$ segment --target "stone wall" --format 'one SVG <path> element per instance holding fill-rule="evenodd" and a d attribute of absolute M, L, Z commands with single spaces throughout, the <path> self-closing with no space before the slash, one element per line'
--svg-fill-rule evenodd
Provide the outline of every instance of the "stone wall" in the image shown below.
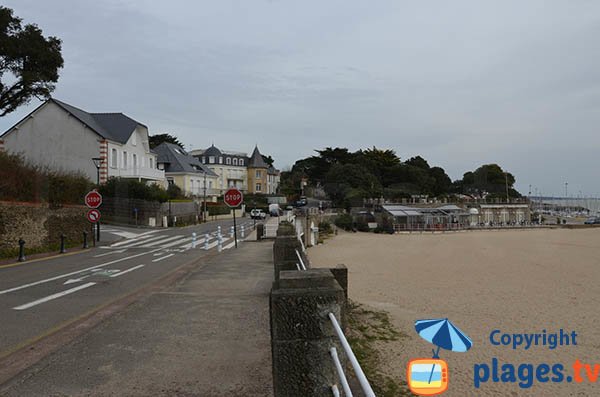
<path fill-rule="evenodd" d="M 36 248 L 59 243 L 61 234 L 65 234 L 67 242 L 80 242 L 84 231 L 90 231 L 90 225 L 85 216 L 87 208 L 83 206 L 64 206 L 60 208 L 51 208 L 46 204 L 36 203 L 6 202 L 0 201 L 0 252 L 17 248 L 19 239 L 26 240 L 26 248 Z"/>

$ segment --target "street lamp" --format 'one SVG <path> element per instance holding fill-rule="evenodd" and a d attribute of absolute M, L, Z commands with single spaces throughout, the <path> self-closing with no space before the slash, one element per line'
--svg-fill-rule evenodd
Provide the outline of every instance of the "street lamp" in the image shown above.
<path fill-rule="evenodd" d="M 95 157 L 97 158 L 92 158 L 92 160 L 97 170 L 97 184 L 99 188 L 100 182 L 100 170 L 102 162 L 102 158 L 99 158 Z"/>
<path fill-rule="evenodd" d="M 206 212 L 207 206 L 206 201 L 207 189 L 206 182 L 207 184 L 206 177 L 206 170 L 202 170 L 204 171 L 204 190 L 203 188 L 204 194 L 203 202 L 204 206 L 203 217 L 203 222 L 206 222 Z"/>

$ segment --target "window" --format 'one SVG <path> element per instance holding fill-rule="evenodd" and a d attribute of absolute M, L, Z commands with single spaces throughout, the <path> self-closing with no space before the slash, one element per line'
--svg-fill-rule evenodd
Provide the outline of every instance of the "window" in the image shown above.
<path fill-rule="evenodd" d="M 111 151 L 111 162 L 112 160 L 111 167 L 113 168 L 117 168 L 118 164 L 118 158 L 117 149 L 114 149 L 114 147 Z"/>
<path fill-rule="evenodd" d="M 152 169 L 154 168 L 153 159 L 151 156 L 148 160 L 149 168 Z"/>
<path fill-rule="evenodd" d="M 223 157 L 219 157 L 219 164 L 223 164 Z"/>
<path fill-rule="evenodd" d="M 201 160 L 203 164 L 206 164 L 206 157 L 203 156 Z"/>
<path fill-rule="evenodd" d="M 233 160 L 233 165 L 237 165 L 236 166 L 238 165 L 238 160 L 239 159 L 235 158 Z"/>
<path fill-rule="evenodd" d="M 126 151 L 124 151 L 123 154 L 123 158 L 122 167 L 123 169 L 127 169 L 127 165 L 128 155 Z"/>
<path fill-rule="evenodd" d="M 213 185 L 212 187 L 212 181 L 209 181 L 209 189 L 212 189 Z"/>
<path fill-rule="evenodd" d="M 190 179 L 190 190 L 193 195 L 194 193 L 194 180 L 192 179 Z"/>
<path fill-rule="evenodd" d="M 244 160 L 242 159 L 239 160 L 239 165 L 242 166 L 244 165 Z"/>
<path fill-rule="evenodd" d="M 262 177 L 262 173 L 261 170 L 256 170 L 256 178 L 260 178 Z"/>
<path fill-rule="evenodd" d="M 133 154 L 133 169 L 136 170 L 137 170 L 137 155 L 135 154 Z"/>
<path fill-rule="evenodd" d="M 261 183 L 256 183 L 256 192 L 260 192 L 262 191 L 262 187 Z"/>
<path fill-rule="evenodd" d="M 169 186 L 173 186 L 174 184 L 174 180 L 171 178 L 167 178 L 167 181 Z"/>
<path fill-rule="evenodd" d="M 209 162 L 210 164 L 214 164 L 215 162 L 215 157 L 213 156 L 209 156 Z"/>
<path fill-rule="evenodd" d="M 226 163 L 227 165 L 231 165 L 231 158 L 229 157 L 226 158 Z"/>

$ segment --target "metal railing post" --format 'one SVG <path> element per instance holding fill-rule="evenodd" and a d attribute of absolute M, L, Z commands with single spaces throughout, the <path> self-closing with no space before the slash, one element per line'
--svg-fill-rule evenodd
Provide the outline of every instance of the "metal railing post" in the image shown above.
<path fill-rule="evenodd" d="M 87 236 L 87 232 L 85 231 L 83 231 L 83 249 L 87 249 L 88 247 Z"/>
<path fill-rule="evenodd" d="M 60 238 L 60 253 L 62 254 L 66 253 L 65 244 L 65 235 L 61 233 Z"/>
<path fill-rule="evenodd" d="M 242 239 L 245 238 L 245 229 L 244 225 L 242 225 L 240 230 L 241 232 L 241 237 Z"/>
<path fill-rule="evenodd" d="M 196 248 L 196 236 L 197 238 L 196 232 L 193 232 L 192 235 L 192 248 Z"/>
<path fill-rule="evenodd" d="M 219 232 L 217 237 L 218 241 L 217 242 L 217 246 L 218 252 L 222 252 L 222 236 L 220 232 Z"/>
<path fill-rule="evenodd" d="M 204 246 L 204 250 L 208 251 L 209 247 L 208 249 L 209 243 L 209 235 L 207 232 L 205 235 Z"/>
<path fill-rule="evenodd" d="M 230 229 L 230 238 L 234 238 L 235 230 L 234 231 L 234 226 L 231 226 Z"/>
<path fill-rule="evenodd" d="M 25 261 L 26 260 L 24 250 L 25 242 L 23 239 L 19 239 L 18 243 L 19 245 L 19 254 L 18 261 L 21 262 Z"/>

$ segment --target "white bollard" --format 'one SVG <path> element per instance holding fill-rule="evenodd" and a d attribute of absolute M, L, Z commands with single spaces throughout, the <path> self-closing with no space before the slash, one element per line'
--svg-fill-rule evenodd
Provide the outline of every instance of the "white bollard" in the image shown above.
<path fill-rule="evenodd" d="M 243 224 L 241 227 L 241 237 L 242 239 L 245 238 L 245 228 Z"/>
<path fill-rule="evenodd" d="M 235 227 L 231 226 L 230 231 L 230 238 L 234 238 L 235 230 L 234 232 L 234 228 Z"/>
<path fill-rule="evenodd" d="M 192 248 L 196 248 L 196 241 L 197 243 L 196 239 L 197 235 L 196 232 L 193 232 L 192 235 Z"/>
<path fill-rule="evenodd" d="M 207 232 L 205 235 L 204 247 L 205 248 L 203 249 L 208 251 L 209 247 L 208 249 L 209 243 L 209 235 Z"/>
<path fill-rule="evenodd" d="M 218 242 L 217 246 L 218 250 L 218 252 L 221 252 L 222 250 L 222 236 L 219 231 L 218 237 L 217 235 Z"/>
<path fill-rule="evenodd" d="M 221 228 L 220 224 L 217 228 L 217 234 L 220 235 L 221 233 Z"/>

